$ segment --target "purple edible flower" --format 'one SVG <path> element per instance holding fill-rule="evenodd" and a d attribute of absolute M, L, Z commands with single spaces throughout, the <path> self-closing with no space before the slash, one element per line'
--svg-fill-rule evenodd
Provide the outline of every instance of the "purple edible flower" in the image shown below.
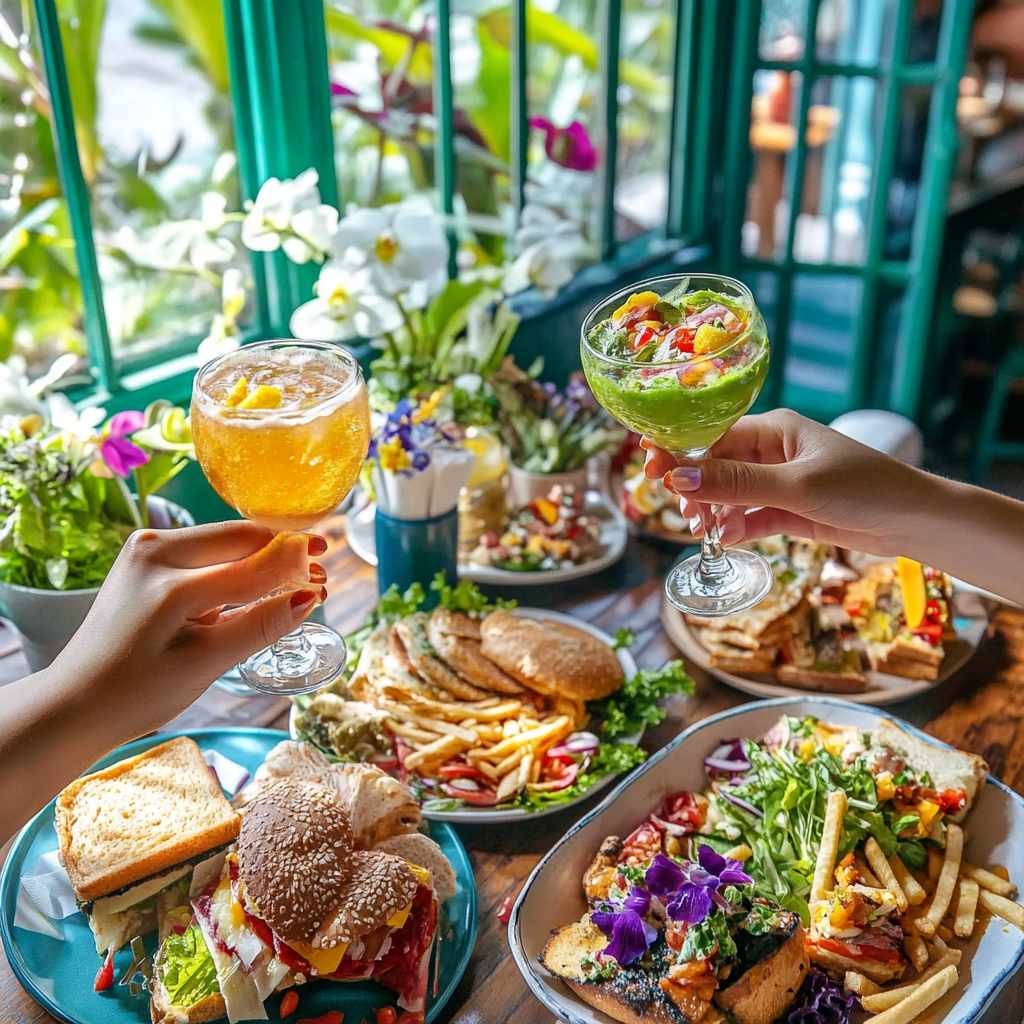
<path fill-rule="evenodd" d="M 657 855 L 645 874 L 645 880 L 651 892 L 664 902 L 670 919 L 696 925 L 706 918 L 715 903 L 727 909 L 729 905 L 718 893 L 719 886 L 751 884 L 753 879 L 742 871 L 741 862 L 722 856 L 706 845 L 698 847 L 698 862 L 681 865 L 662 854 Z"/>
<path fill-rule="evenodd" d="M 626 966 L 641 957 L 655 940 L 657 933 L 655 928 L 646 922 L 643 916 L 649 908 L 651 893 L 634 885 L 619 908 L 609 904 L 601 904 L 602 909 L 591 912 L 591 920 L 611 941 L 601 954 L 613 958 L 622 966 Z"/>
<path fill-rule="evenodd" d="M 145 424 L 145 415 L 138 411 L 126 411 L 117 414 L 110 419 L 102 431 L 102 439 L 99 450 L 102 460 L 113 473 L 125 478 L 129 477 L 134 469 L 146 464 L 149 460 L 149 455 L 141 448 L 129 440 L 128 436 L 141 429 Z"/>

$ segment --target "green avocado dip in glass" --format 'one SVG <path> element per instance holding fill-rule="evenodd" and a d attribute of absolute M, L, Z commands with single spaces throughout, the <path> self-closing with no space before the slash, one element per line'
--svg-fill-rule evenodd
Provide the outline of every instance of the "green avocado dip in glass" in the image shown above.
<path fill-rule="evenodd" d="M 739 281 L 718 275 L 698 274 L 655 278 L 616 293 L 597 305 L 584 322 L 581 334 L 581 358 L 586 377 L 597 400 L 622 424 L 641 434 L 681 463 L 699 460 L 748 411 L 761 390 L 769 369 L 769 343 L 764 321 L 748 288 Z M 718 507 L 701 503 L 697 494 L 696 502 L 704 529 L 700 553 L 674 565 L 666 580 L 665 593 L 671 604 L 688 615 L 726 616 L 748 609 L 763 599 L 772 586 L 773 574 L 766 560 L 754 550 L 736 549 L 727 554 L 722 546 Z"/>
<path fill-rule="evenodd" d="M 657 279 L 676 284 L 663 295 L 644 285 L 615 294 L 593 312 L 584 327 L 582 358 L 585 373 L 597 399 L 617 420 L 673 454 L 697 457 L 713 445 L 750 407 L 760 391 L 768 371 L 769 353 L 765 325 L 751 297 L 705 288 L 690 288 L 691 278 Z"/>

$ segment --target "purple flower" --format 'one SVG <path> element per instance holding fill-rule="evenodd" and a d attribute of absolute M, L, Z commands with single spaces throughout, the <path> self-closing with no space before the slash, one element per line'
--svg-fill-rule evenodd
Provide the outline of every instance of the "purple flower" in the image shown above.
<path fill-rule="evenodd" d="M 129 477 L 134 469 L 146 464 L 149 460 L 149 455 L 141 448 L 126 438 L 142 428 L 145 423 L 144 413 L 137 411 L 126 411 L 113 416 L 104 427 L 100 447 L 100 456 L 108 468 L 114 473 L 125 478 Z"/>
<path fill-rule="evenodd" d="M 542 117 L 534 117 L 529 120 L 530 127 L 542 130 L 545 134 L 545 152 L 552 161 L 566 168 L 581 171 L 592 171 L 598 164 L 598 155 L 585 127 L 579 121 L 573 121 L 567 128 L 559 128 L 551 121 Z"/>
<path fill-rule="evenodd" d="M 643 916 L 649 908 L 651 896 L 646 890 L 633 886 L 620 907 L 602 903 L 603 908 L 591 912 L 591 920 L 611 941 L 601 954 L 614 958 L 621 966 L 626 966 L 642 956 L 654 941 L 657 935 L 656 929 L 645 921 Z"/>
<path fill-rule="evenodd" d="M 593 394 L 589 386 L 581 375 L 574 374 L 568 381 L 565 392 L 566 398 L 583 406 L 588 407 L 595 404 Z"/>
<path fill-rule="evenodd" d="M 727 908 L 728 904 L 718 893 L 719 886 L 751 884 L 754 880 L 742 871 L 741 862 L 723 857 L 705 844 L 698 847 L 698 863 L 681 865 L 662 854 L 656 855 L 645 875 L 645 880 L 651 892 L 665 903 L 668 916 L 673 920 L 694 924 L 701 922 L 708 916 L 714 904 Z"/>

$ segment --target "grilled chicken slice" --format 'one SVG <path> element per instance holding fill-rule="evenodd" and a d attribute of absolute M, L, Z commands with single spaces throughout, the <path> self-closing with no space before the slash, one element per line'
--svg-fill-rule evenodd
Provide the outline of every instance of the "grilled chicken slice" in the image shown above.
<path fill-rule="evenodd" d="M 524 693 L 524 687 L 482 654 L 479 636 L 479 626 L 467 615 L 435 609 L 430 618 L 428 626 L 428 638 L 430 643 L 444 661 L 471 684 L 486 690 L 504 694 L 516 695 Z M 475 626 L 476 640 L 470 635 Z"/>
<path fill-rule="evenodd" d="M 459 700 L 477 700 L 485 697 L 486 693 L 462 679 L 437 657 L 427 635 L 428 617 L 425 613 L 419 612 L 396 622 L 392 628 L 392 637 L 401 643 L 408 661 L 416 673 L 429 683 L 441 688 Z"/>

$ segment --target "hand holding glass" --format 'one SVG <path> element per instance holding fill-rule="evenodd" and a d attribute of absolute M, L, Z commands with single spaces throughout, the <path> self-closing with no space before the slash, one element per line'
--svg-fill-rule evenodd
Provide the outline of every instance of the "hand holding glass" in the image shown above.
<path fill-rule="evenodd" d="M 581 342 L 582 366 L 596 398 L 617 420 L 682 461 L 700 460 L 756 400 L 769 369 L 769 346 L 766 328 L 750 291 L 739 281 L 716 274 L 662 276 L 622 290 L 599 303 L 583 323 Z M 665 592 L 672 605 L 690 614 L 722 617 L 749 608 L 764 598 L 774 582 L 769 564 L 758 553 L 743 549 L 724 552 L 717 506 L 700 506 L 705 529 L 701 553 L 675 565 L 666 580 Z"/>
<path fill-rule="evenodd" d="M 367 392 L 358 364 L 348 352 L 336 346 L 294 341 L 276 341 L 249 345 L 215 359 L 200 370 L 194 382 L 191 419 L 197 459 L 215 491 L 240 514 L 274 531 L 308 531 L 337 508 L 356 482 L 368 450 L 370 422 Z M 310 692 L 328 684 L 343 673 L 348 652 L 342 638 L 330 628 L 308 621 L 269 648 L 257 653 L 239 667 L 243 679 L 257 690 L 279 694 Z"/>

